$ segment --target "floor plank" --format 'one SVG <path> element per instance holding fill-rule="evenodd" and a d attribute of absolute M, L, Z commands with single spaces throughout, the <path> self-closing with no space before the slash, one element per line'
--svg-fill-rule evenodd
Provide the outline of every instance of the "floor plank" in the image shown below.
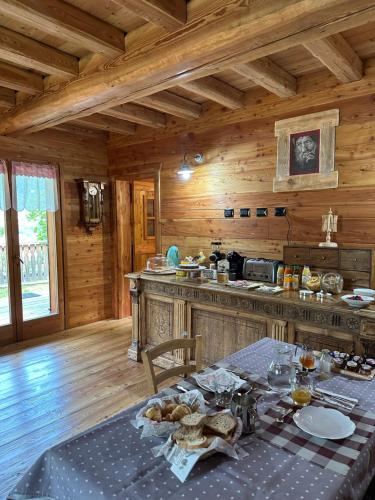
<path fill-rule="evenodd" d="M 98 423 L 141 400 L 149 395 L 142 365 L 127 359 L 127 352 L 131 339 L 131 319 L 122 320 L 108 320 L 54 334 L 50 336 L 0 348 L 0 499 L 3 500 L 19 478 L 45 449 L 78 433 Z M 171 381 L 166 381 L 164 385 L 170 385 Z"/>

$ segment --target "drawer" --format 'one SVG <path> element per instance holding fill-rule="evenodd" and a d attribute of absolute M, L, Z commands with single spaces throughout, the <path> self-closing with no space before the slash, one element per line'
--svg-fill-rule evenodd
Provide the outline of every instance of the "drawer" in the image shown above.
<path fill-rule="evenodd" d="M 367 272 L 371 272 L 371 250 L 340 250 L 340 269 L 347 270 L 351 270 Z"/>
<path fill-rule="evenodd" d="M 284 247 L 284 263 L 292 265 L 309 265 L 310 257 L 310 248 L 304 247 Z"/>
<path fill-rule="evenodd" d="M 315 267 L 322 268 L 330 268 L 337 269 L 339 264 L 339 257 L 337 249 L 317 248 L 312 248 L 310 251 L 310 264 Z"/>

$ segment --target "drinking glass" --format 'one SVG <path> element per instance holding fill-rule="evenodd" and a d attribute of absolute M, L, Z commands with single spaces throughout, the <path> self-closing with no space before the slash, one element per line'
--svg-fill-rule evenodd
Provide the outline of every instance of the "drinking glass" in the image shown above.
<path fill-rule="evenodd" d="M 311 370 L 315 369 L 316 362 L 314 354 L 313 349 L 307 346 L 303 346 L 301 354 L 299 360 L 303 368 L 307 370 Z"/>
<path fill-rule="evenodd" d="M 307 372 L 297 372 L 295 376 L 291 382 L 291 395 L 293 402 L 296 406 L 308 406 L 311 400 L 311 396 L 313 389 L 313 382 L 311 378 Z"/>
<path fill-rule="evenodd" d="M 216 406 L 227 408 L 231 405 L 232 400 L 235 388 L 235 381 L 223 381 L 215 380 L 214 383 L 215 398 Z"/>

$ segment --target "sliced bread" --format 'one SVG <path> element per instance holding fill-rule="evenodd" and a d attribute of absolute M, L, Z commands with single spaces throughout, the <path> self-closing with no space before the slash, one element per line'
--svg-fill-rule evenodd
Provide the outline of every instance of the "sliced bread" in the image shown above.
<path fill-rule="evenodd" d="M 236 425 L 236 421 L 234 417 L 228 413 L 220 413 L 215 415 L 208 417 L 205 422 L 205 427 L 213 433 L 224 437 L 228 437 L 231 432 L 235 429 Z"/>
<path fill-rule="evenodd" d="M 206 419 L 206 415 L 198 413 L 192 413 L 192 414 L 184 416 L 180 421 L 180 422 L 184 427 L 189 428 L 199 427 L 203 425 Z"/>
<path fill-rule="evenodd" d="M 199 427 L 189 428 L 182 426 L 173 433 L 172 438 L 174 441 L 183 440 L 194 440 L 199 438 L 202 437 L 203 426 Z"/>

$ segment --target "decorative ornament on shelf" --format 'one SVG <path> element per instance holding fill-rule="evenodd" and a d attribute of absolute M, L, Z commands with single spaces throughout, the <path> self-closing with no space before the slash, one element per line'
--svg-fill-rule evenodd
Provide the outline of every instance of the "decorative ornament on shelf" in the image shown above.
<path fill-rule="evenodd" d="M 337 224 L 338 216 L 333 213 L 330 207 L 328 214 L 322 216 L 322 231 L 326 233 L 326 241 L 319 243 L 319 247 L 331 248 L 335 248 L 338 246 L 336 242 L 331 242 L 331 233 L 337 233 Z"/>
<path fill-rule="evenodd" d="M 105 184 L 102 182 L 89 181 L 84 179 L 77 180 L 80 188 L 81 208 L 81 221 L 85 226 L 88 232 L 91 232 L 102 223 L 103 215 L 104 188 Z"/>

